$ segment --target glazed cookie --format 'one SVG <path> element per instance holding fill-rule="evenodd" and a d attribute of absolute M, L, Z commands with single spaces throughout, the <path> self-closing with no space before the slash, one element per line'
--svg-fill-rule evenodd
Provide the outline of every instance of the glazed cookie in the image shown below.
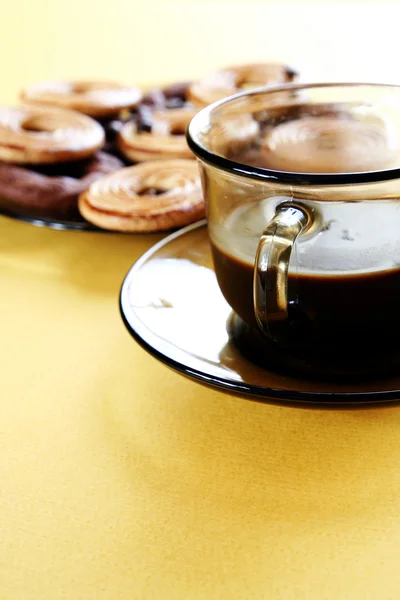
<path fill-rule="evenodd" d="M 154 111 L 150 116 L 151 123 L 149 127 L 150 131 L 141 131 L 137 123 L 133 120 L 125 124 L 120 131 L 118 139 L 118 146 L 122 154 L 130 160 L 134 162 L 140 162 L 148 160 L 157 160 L 171 158 L 190 158 L 193 156 L 187 145 L 185 136 L 186 128 L 197 111 L 192 108 L 178 108 L 174 109 L 159 111 Z"/>
<path fill-rule="evenodd" d="M 103 118 L 115 115 L 126 109 L 131 109 L 139 104 L 143 94 L 139 88 L 124 86 L 114 82 L 106 81 L 60 81 L 38 83 L 27 88 L 22 92 L 21 97 L 24 102 L 56 106 L 77 111 L 96 118 Z"/>
<path fill-rule="evenodd" d="M 61 162 L 74 161 L 85 158 L 94 154 L 103 146 L 105 140 L 104 131 L 100 125 L 87 116 L 74 112 L 51 107 L 47 108 L 27 106 L 19 107 L 0 107 L 0 161 L 9 163 L 30 164 L 56 163 Z"/>
<path fill-rule="evenodd" d="M 216 101 L 244 90 L 274 84 L 281 84 L 293 81 L 296 77 L 297 73 L 289 67 L 281 64 L 269 63 L 262 63 L 260 64 L 251 64 L 235 66 L 219 70 L 190 85 L 187 91 L 187 98 L 197 106 L 206 106 Z"/>
<path fill-rule="evenodd" d="M 183 226 L 196 221 L 204 217 L 205 211 L 198 167 L 195 160 L 176 159 L 178 160 L 153 161 L 131 166 L 103 178 L 93 184 L 79 197 L 79 210 L 84 218 L 101 228 L 126 232 L 149 232 L 160 231 Z"/>

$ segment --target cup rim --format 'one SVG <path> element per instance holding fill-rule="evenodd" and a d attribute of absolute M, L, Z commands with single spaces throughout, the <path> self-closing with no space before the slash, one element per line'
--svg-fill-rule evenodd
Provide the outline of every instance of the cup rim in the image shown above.
<path fill-rule="evenodd" d="M 238 93 L 213 103 L 202 109 L 193 117 L 186 131 L 186 137 L 188 145 L 197 158 L 219 169 L 244 177 L 261 181 L 306 186 L 327 186 L 353 184 L 362 184 L 388 181 L 400 178 L 400 167 L 390 169 L 358 172 L 328 173 L 318 173 L 282 171 L 260 167 L 250 166 L 216 154 L 207 148 L 199 139 L 199 134 L 205 123 L 209 122 L 210 115 L 218 107 L 233 102 L 241 97 L 297 90 L 303 90 L 319 88 L 342 87 L 360 87 L 380 88 L 384 90 L 400 90 L 400 85 L 380 83 L 350 82 L 341 82 L 323 83 L 287 83 L 282 85 L 266 86 Z"/>

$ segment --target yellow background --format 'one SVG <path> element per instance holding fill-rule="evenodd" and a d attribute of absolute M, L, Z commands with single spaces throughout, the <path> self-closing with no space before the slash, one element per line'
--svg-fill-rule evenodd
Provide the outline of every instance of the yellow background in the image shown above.
<path fill-rule="evenodd" d="M 249 2 L 209 1 L 156 2 L 147 0 L 3 0 L 4 9 L 1 21 L 0 52 L 2 59 L 2 102 L 12 102 L 23 85 L 45 79 L 106 77 L 129 82 L 151 83 L 155 81 L 197 77 L 218 66 L 253 60 L 283 60 L 301 67 L 305 79 L 349 79 L 400 82 L 398 64 L 398 25 L 400 18 L 400 4 L 396 2 Z"/>
<path fill-rule="evenodd" d="M 400 410 L 396 408 L 344 412 L 284 408 L 253 403 L 205 389 L 166 369 L 134 343 L 119 320 L 117 298 L 122 278 L 134 260 L 160 237 L 48 231 L 0 217 L 0 314 L 1 350 L 0 411 L 0 600 L 205 599 L 312 599 L 389 600 L 399 598 L 400 496 Z M 314 4 L 212 3 L 151 3 L 19 0 L 4 4 L 1 26 L 2 101 L 11 102 L 22 85 L 41 78 L 106 76 L 127 81 L 145 82 L 195 76 L 216 65 L 251 59 L 284 59 L 322 78 L 354 77 L 399 80 L 397 5 Z"/>

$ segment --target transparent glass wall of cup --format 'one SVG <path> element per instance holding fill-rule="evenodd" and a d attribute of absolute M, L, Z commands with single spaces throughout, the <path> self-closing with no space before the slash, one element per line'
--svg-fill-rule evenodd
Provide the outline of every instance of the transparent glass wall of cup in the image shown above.
<path fill-rule="evenodd" d="M 288 366 L 311 374 L 368 375 L 395 370 L 400 364 L 400 87 L 368 84 L 316 84 L 312 85 L 290 85 L 246 92 L 209 106 L 196 115 L 188 128 L 188 142 L 199 160 L 207 206 L 208 228 L 217 278 L 222 292 L 232 309 L 257 337 L 257 359 L 268 366 Z"/>

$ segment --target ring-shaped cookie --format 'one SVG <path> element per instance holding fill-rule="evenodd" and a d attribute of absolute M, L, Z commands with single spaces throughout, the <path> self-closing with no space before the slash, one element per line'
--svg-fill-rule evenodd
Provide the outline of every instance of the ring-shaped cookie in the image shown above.
<path fill-rule="evenodd" d="M 97 226 L 105 229 L 129 232 L 150 232 L 166 230 L 186 225 L 204 217 L 205 211 L 198 166 L 195 160 L 176 159 L 172 160 L 146 162 L 126 168 L 103 178 L 94 183 L 79 197 L 79 209 L 83 217 Z"/>

